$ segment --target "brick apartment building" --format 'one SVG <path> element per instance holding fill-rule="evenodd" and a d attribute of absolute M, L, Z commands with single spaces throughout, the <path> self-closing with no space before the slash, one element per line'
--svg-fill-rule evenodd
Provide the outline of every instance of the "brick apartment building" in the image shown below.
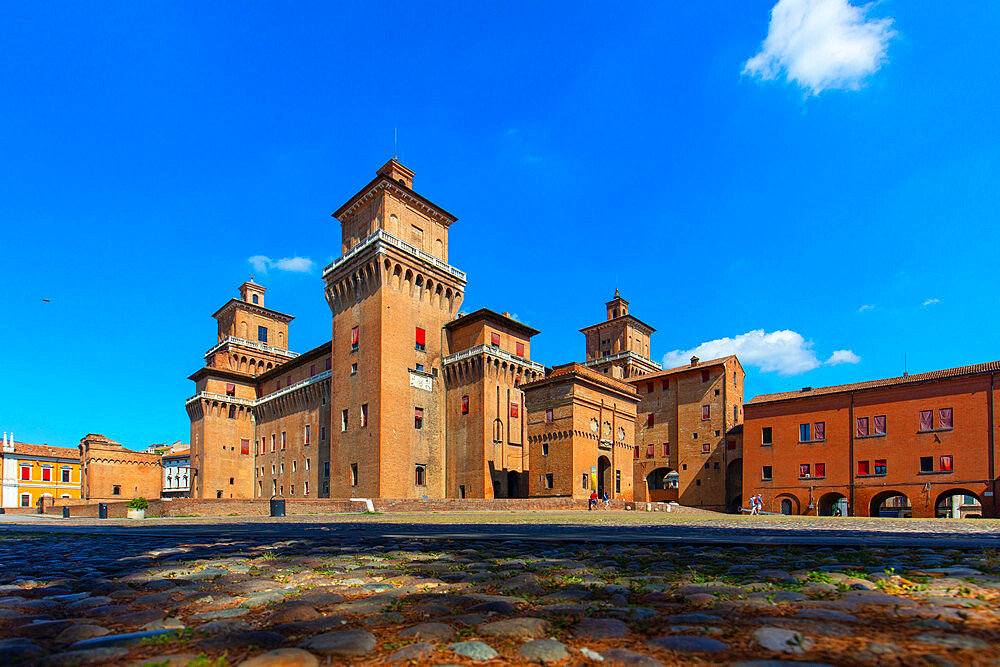
<path fill-rule="evenodd" d="M 1000 361 L 892 378 L 759 396 L 746 403 L 744 430 L 744 495 L 762 494 L 766 510 L 793 514 L 875 516 L 997 516 L 996 494 L 998 383 L 1000 379 Z"/>
<path fill-rule="evenodd" d="M 162 488 L 162 460 L 160 454 L 136 451 L 124 447 L 119 443 L 102 435 L 93 433 L 85 436 L 79 446 L 82 498 L 86 500 L 130 500 L 137 497 L 159 498 Z"/>

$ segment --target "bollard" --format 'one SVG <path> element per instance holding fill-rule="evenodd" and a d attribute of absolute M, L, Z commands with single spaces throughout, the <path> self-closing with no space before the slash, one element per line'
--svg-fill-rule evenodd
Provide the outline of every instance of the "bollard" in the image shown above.
<path fill-rule="evenodd" d="M 107 519 L 107 503 L 98 503 L 98 519 Z"/>
<path fill-rule="evenodd" d="M 270 498 L 270 517 L 285 517 L 285 499 L 281 498 Z"/>
<path fill-rule="evenodd" d="M 70 508 L 67 506 L 63 506 L 62 511 L 62 517 L 65 518 L 70 518 Z"/>

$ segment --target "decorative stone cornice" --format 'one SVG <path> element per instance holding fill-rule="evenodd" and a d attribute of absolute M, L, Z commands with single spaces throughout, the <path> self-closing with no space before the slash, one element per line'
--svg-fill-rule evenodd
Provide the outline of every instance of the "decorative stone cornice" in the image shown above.
<path fill-rule="evenodd" d="M 443 361 L 444 366 L 475 356 L 483 354 L 493 356 L 510 363 L 526 367 L 539 373 L 544 375 L 545 367 L 539 363 L 520 357 L 518 357 L 500 349 L 490 345 L 482 344 L 445 357 Z"/>
<path fill-rule="evenodd" d="M 330 275 L 337 269 L 368 248 L 375 247 L 376 252 L 380 252 L 389 247 L 393 247 L 404 252 L 420 262 L 431 266 L 446 273 L 460 281 L 464 287 L 466 280 L 466 273 L 452 266 L 429 253 L 390 234 L 382 229 L 378 229 L 326 267 L 323 272 L 323 280 L 328 280 Z"/>

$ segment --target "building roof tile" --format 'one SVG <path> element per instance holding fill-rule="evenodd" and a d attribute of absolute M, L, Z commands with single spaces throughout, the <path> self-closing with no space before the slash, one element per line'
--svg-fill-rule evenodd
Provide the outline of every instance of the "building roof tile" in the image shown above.
<path fill-rule="evenodd" d="M 74 447 L 72 448 L 16 442 L 14 444 L 14 455 L 36 456 L 79 460 L 79 449 Z"/>

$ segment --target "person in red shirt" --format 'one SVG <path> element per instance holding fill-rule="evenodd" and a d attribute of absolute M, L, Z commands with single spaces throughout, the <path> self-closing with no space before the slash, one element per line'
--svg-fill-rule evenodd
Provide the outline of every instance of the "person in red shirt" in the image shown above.
<path fill-rule="evenodd" d="M 588 511 L 591 511 L 598 502 L 598 495 L 596 491 L 592 491 L 589 499 L 588 506 Z"/>

